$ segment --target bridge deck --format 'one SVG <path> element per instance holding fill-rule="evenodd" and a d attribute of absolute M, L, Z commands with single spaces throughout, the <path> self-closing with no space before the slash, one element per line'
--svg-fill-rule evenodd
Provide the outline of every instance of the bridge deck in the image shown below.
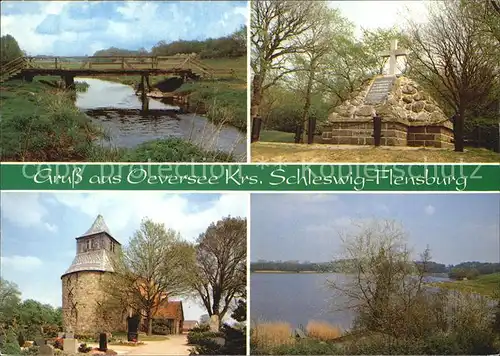
<path fill-rule="evenodd" d="M 114 75 L 126 76 L 129 75 L 169 75 L 167 74 L 187 75 L 192 74 L 192 70 L 188 69 L 129 69 L 131 68 L 125 69 L 114 68 L 104 69 L 65 69 L 43 68 L 24 68 L 22 71 L 23 74 L 32 75 L 46 75 L 63 76 L 67 75 L 74 76 L 91 76 Z"/>

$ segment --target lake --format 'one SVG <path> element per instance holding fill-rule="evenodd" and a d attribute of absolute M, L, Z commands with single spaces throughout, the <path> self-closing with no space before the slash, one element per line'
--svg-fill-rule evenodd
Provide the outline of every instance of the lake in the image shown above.
<path fill-rule="evenodd" d="M 76 105 L 80 110 L 88 113 L 92 120 L 104 128 L 110 140 L 101 141 L 102 145 L 125 148 L 133 148 L 144 142 L 171 137 L 181 138 L 208 150 L 219 150 L 233 154 L 238 161 L 246 161 L 246 138 L 244 133 L 232 126 L 225 125 L 221 128 L 213 124 L 205 117 L 193 114 L 171 114 L 180 108 L 166 104 L 148 97 L 148 106 L 149 110 L 158 112 L 164 110 L 166 114 L 152 115 L 146 111 L 142 111 L 142 102 L 131 86 L 93 78 L 76 78 L 76 82 L 85 82 L 90 85 L 85 92 L 77 92 Z"/>
<path fill-rule="evenodd" d="M 347 301 L 345 297 L 327 286 L 328 279 L 337 283 L 346 283 L 350 277 L 344 274 L 334 273 L 317 274 L 313 273 L 252 273 L 250 279 L 251 292 L 250 309 L 252 322 L 259 321 L 282 321 L 290 323 L 293 327 L 306 326 L 309 320 L 322 320 L 338 326 L 345 330 L 351 328 L 355 315 L 351 310 L 341 310 Z M 445 277 L 428 277 L 428 281 L 442 281 L 449 279 Z"/>

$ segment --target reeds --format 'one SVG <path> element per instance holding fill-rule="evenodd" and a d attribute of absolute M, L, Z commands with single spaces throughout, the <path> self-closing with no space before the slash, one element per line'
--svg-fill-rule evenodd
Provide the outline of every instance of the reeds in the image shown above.
<path fill-rule="evenodd" d="M 312 338 L 323 341 L 330 341 L 339 338 L 342 334 L 340 328 L 329 323 L 324 321 L 315 321 L 313 320 L 308 322 L 306 329 L 307 335 Z"/>
<path fill-rule="evenodd" d="M 292 337 L 292 333 L 291 324 L 284 322 L 260 322 L 256 323 L 252 330 L 251 339 L 252 343 L 255 348 L 262 350 L 269 350 L 282 345 L 288 345 L 292 344 L 296 340 Z"/>

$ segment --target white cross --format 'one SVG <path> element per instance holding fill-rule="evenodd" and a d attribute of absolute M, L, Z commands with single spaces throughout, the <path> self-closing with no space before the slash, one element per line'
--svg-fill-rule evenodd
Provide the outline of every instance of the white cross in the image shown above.
<path fill-rule="evenodd" d="M 388 57 L 389 57 L 389 73 L 387 73 L 391 76 L 395 75 L 396 68 L 397 62 L 397 57 L 401 56 L 405 56 L 409 53 L 408 52 L 407 50 L 398 49 L 398 39 L 393 39 L 395 40 L 391 40 L 390 51 L 385 51 L 380 54 L 383 58 Z"/>

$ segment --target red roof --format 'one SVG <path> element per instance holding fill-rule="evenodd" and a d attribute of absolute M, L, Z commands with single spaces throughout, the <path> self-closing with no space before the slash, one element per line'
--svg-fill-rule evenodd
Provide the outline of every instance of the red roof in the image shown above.
<path fill-rule="evenodd" d="M 170 301 L 163 306 L 160 306 L 154 317 L 158 318 L 173 319 L 180 320 L 184 320 L 182 301 Z"/>

